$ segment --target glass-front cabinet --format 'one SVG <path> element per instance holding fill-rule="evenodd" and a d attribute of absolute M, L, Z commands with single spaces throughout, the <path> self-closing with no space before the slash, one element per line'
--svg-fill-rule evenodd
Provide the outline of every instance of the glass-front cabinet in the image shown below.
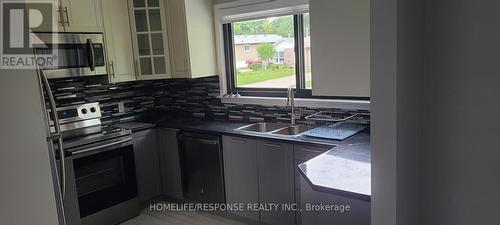
<path fill-rule="evenodd" d="M 165 0 L 129 0 L 129 5 L 131 28 L 134 51 L 134 57 L 137 79 L 150 79 L 171 78 L 171 74 L 166 27 L 165 12 Z"/>

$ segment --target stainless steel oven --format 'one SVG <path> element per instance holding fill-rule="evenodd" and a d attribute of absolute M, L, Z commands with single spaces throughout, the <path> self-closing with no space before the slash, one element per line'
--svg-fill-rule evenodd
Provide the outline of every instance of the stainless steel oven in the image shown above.
<path fill-rule="evenodd" d="M 101 225 L 116 224 L 138 214 L 139 206 L 137 196 L 137 186 L 132 139 L 129 135 L 72 148 L 66 150 L 72 154 L 72 161 L 74 172 L 74 180 L 78 200 L 79 210 L 82 225 Z"/>
<path fill-rule="evenodd" d="M 104 38 L 102 33 L 36 33 L 32 41 L 36 57 L 51 55 L 56 55 L 51 63 L 44 63 L 39 65 L 48 78 L 75 77 L 80 76 L 107 75 L 107 68 L 105 54 Z"/>
<path fill-rule="evenodd" d="M 59 107 L 53 107 L 47 111 L 55 116 L 57 120 L 51 119 L 49 123 L 51 131 L 62 137 L 62 142 L 55 145 L 58 154 L 57 161 L 60 168 L 61 188 L 64 198 L 66 223 L 70 225 L 112 225 L 120 223 L 139 214 L 139 206 L 133 144 L 131 130 L 102 125 L 101 120 L 102 115 L 99 102 Z"/>

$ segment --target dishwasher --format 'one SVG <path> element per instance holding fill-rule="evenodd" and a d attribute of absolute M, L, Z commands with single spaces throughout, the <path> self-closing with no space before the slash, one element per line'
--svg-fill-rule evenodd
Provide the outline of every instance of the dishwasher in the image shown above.
<path fill-rule="evenodd" d="M 193 133 L 185 132 L 181 132 L 178 136 L 179 149 L 181 165 L 181 170 L 183 191 L 185 200 L 200 203 L 225 203 L 223 165 L 221 141 L 221 136 Z"/>

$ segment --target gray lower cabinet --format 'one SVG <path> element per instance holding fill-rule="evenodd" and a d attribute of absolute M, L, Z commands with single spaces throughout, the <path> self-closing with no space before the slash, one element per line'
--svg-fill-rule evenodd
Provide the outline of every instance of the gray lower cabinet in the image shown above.
<path fill-rule="evenodd" d="M 225 186 L 226 202 L 229 204 L 254 204 L 259 202 L 259 190 L 257 162 L 257 141 L 252 139 L 238 138 L 240 137 L 223 136 L 223 147 L 224 169 Z M 235 211 L 231 213 L 244 218 L 255 221 L 259 221 L 259 215 L 258 211 Z"/>
<path fill-rule="evenodd" d="M 333 204 L 342 206 L 343 207 L 349 206 L 349 210 L 343 209 L 345 210 L 330 211 L 312 210 L 306 210 L 302 212 L 302 224 L 307 225 L 324 225 L 328 224 L 357 225 L 370 225 L 371 220 L 370 213 L 370 201 L 365 201 L 333 194 L 321 192 L 313 190 L 308 182 L 302 177 L 300 179 L 302 208 L 307 209 L 306 204 L 315 205 L 329 205 Z"/>
<path fill-rule="evenodd" d="M 140 202 L 143 206 L 147 204 L 152 200 L 154 200 L 161 195 L 160 171 L 158 154 L 156 129 L 149 129 L 133 133 L 133 141 L 136 169 L 138 188 L 138 197 Z"/>
<path fill-rule="evenodd" d="M 164 196 L 175 199 L 183 199 L 182 183 L 181 176 L 181 168 L 180 161 L 178 144 L 177 139 L 177 130 L 172 129 L 160 128 L 158 131 L 158 141 L 160 164 L 162 191 Z"/>
<path fill-rule="evenodd" d="M 294 150 L 294 162 L 295 194 L 295 200 L 297 205 L 301 205 L 301 193 L 300 186 L 301 186 L 300 182 L 301 176 L 299 170 L 298 165 L 307 161 L 333 148 L 335 146 L 321 145 L 301 145 L 297 144 L 293 146 Z M 302 225 L 301 212 L 296 212 L 296 225 Z"/>
<path fill-rule="evenodd" d="M 261 204 L 279 204 L 278 209 L 277 210 L 261 211 L 260 216 L 260 223 L 274 225 L 291 225 L 295 224 L 295 212 L 282 208 L 286 206 L 294 203 L 294 180 L 293 145 L 285 143 L 263 140 L 258 142 L 257 148 L 258 156 L 259 194 L 259 199 Z"/>
<path fill-rule="evenodd" d="M 228 136 L 223 136 L 223 150 L 225 181 L 225 187 L 227 203 L 259 204 L 279 204 L 278 210 L 266 211 L 238 211 L 232 213 L 238 216 L 265 224 L 274 225 L 293 225 L 295 222 L 295 213 L 288 210 L 281 210 L 284 204 L 290 204 L 294 203 L 294 180 L 293 145 L 280 142 L 244 138 Z"/>

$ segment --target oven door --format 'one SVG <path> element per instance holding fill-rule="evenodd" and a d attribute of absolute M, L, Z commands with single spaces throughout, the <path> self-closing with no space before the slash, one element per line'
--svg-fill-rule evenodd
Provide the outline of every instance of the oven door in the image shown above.
<path fill-rule="evenodd" d="M 122 140 L 96 144 L 88 148 L 81 148 L 73 153 L 73 162 L 75 177 L 78 200 L 81 218 L 85 217 L 123 202 L 137 197 L 137 188 L 133 147 L 130 137 Z"/>
<path fill-rule="evenodd" d="M 56 59 L 52 62 L 47 62 L 41 65 L 41 66 L 48 78 L 75 77 L 80 76 L 103 75 L 107 74 L 106 65 L 104 43 L 103 35 L 101 34 L 64 33 L 37 33 L 38 41 L 34 41 L 35 55 L 40 56 L 55 55 Z"/>

